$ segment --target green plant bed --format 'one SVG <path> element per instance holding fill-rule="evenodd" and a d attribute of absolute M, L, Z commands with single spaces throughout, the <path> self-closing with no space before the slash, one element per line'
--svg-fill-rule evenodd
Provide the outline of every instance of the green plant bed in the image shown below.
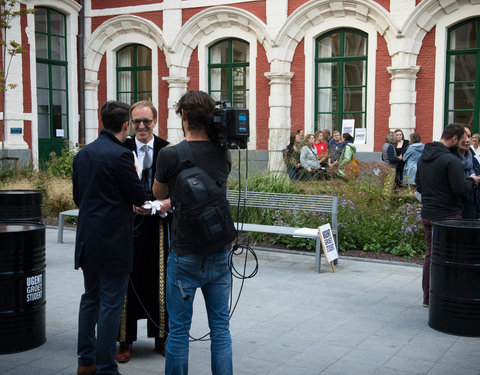
<path fill-rule="evenodd" d="M 360 250 L 369 252 L 386 253 L 409 258 L 424 254 L 425 250 L 424 234 L 420 219 L 421 206 L 410 189 L 393 192 L 385 188 L 384 181 L 387 171 L 381 164 L 373 162 L 371 163 L 359 163 L 362 173 L 361 177 L 354 181 L 346 182 L 339 180 L 305 182 L 291 181 L 286 177 L 272 174 L 251 176 L 248 180 L 248 190 L 255 191 L 283 192 L 297 194 L 334 195 L 339 197 L 338 215 L 339 251 Z M 315 227 L 330 221 L 328 215 L 292 211 L 287 209 L 283 210 L 247 209 L 243 215 L 243 208 L 237 216 L 236 202 L 231 202 L 234 220 L 252 223 L 272 225 L 282 225 L 300 227 Z M 280 244 L 288 248 L 310 251 L 315 249 L 315 241 L 285 236 L 271 236 L 258 234 L 251 238 L 263 241 L 268 241 L 274 245 Z M 238 183 L 231 182 L 229 189 L 238 189 Z"/>

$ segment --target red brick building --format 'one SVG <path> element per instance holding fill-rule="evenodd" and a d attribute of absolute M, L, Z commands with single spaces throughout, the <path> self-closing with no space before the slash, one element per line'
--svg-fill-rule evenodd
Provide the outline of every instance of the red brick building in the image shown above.
<path fill-rule="evenodd" d="M 477 133 L 479 125 L 480 71 L 480 2 L 468 0 L 309 0 L 265 0 L 221 1 L 213 0 L 115 1 L 29 0 L 19 2 L 25 7 L 38 9 L 34 15 L 27 15 L 13 25 L 9 35 L 22 42 L 28 52 L 14 59 L 8 80 L 18 84 L 16 89 L 7 91 L 5 146 L 9 154 L 41 162 L 52 151 L 58 152 L 66 140 L 74 144 L 95 140 L 99 130 L 99 109 L 106 100 L 115 99 L 130 102 L 150 97 L 159 110 L 158 135 L 175 142 L 182 138 L 181 124 L 174 112 L 175 101 L 187 90 L 199 89 L 209 92 L 217 99 L 229 99 L 234 106 L 248 108 L 250 112 L 250 132 L 249 149 L 257 151 L 257 158 L 268 160 L 269 170 L 282 170 L 281 151 L 286 145 L 292 130 L 303 129 L 307 134 L 325 128 L 342 130 L 346 120 L 353 120 L 356 134 L 365 133 L 365 143 L 356 145 L 360 158 L 376 158 L 388 130 L 401 128 L 407 135 L 414 131 L 419 132 L 424 142 L 439 138 L 445 124 L 454 120 L 471 124 Z"/>

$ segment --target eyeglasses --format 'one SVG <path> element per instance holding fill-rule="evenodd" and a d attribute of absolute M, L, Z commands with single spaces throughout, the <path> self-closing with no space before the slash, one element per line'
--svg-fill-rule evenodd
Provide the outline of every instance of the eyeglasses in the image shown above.
<path fill-rule="evenodd" d="M 151 125 L 154 120 L 152 119 L 131 119 L 132 123 L 136 126 L 138 126 L 143 122 L 144 125 L 147 126 Z"/>

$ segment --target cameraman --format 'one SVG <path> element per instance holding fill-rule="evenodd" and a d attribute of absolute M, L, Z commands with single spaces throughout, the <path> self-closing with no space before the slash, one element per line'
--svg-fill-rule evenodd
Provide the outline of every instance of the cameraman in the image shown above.
<path fill-rule="evenodd" d="M 172 246 L 167 265 L 167 309 L 169 316 L 169 333 L 166 344 L 165 374 L 170 375 L 188 374 L 189 332 L 191 324 L 193 301 L 197 287 L 201 288 L 205 301 L 210 329 L 211 347 L 211 368 L 213 374 L 228 375 L 233 373 L 232 356 L 232 346 L 229 328 L 229 299 L 231 287 L 231 277 L 228 265 L 228 255 L 231 245 L 208 249 L 198 249 L 187 242 L 174 220 L 172 238 Z M 184 134 L 192 152 L 196 165 L 201 168 L 213 179 L 222 184 L 226 192 L 226 183 L 231 167 L 231 160 L 229 151 L 221 148 L 211 142 L 208 133 L 212 126 L 215 102 L 211 96 L 201 91 L 190 91 L 182 96 L 177 104 L 176 113 L 181 116 Z M 174 147 L 162 149 L 158 156 L 153 192 L 157 199 L 164 199 L 169 192 L 174 201 L 176 193 L 182 194 L 175 191 L 175 179 L 179 162 L 177 151 Z M 212 255 L 204 256 L 198 254 L 205 251 Z"/>

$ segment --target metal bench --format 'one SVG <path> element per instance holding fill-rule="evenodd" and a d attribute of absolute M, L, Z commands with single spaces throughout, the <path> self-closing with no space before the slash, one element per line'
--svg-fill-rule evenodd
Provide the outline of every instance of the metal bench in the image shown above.
<path fill-rule="evenodd" d="M 320 195 L 307 195 L 249 191 L 245 192 L 241 192 L 234 190 L 227 190 L 227 197 L 232 207 L 239 203 L 240 207 L 244 207 L 284 210 L 293 210 L 313 212 L 326 213 L 331 215 L 330 223 L 335 240 L 336 245 L 338 250 L 338 231 L 337 220 L 338 198 L 334 196 Z M 315 272 L 320 273 L 321 253 L 321 242 L 317 227 L 302 231 L 301 228 L 296 227 L 269 225 L 264 225 L 248 223 L 235 223 L 237 230 L 245 232 L 251 232 L 268 233 L 282 235 L 290 235 L 296 237 L 312 238 L 316 240 L 315 267 Z M 319 226 L 326 223 L 319 223 Z"/>
<path fill-rule="evenodd" d="M 63 243 L 63 238 L 64 222 L 64 218 L 67 216 L 74 216 L 78 217 L 79 211 L 79 209 L 73 209 L 65 211 L 59 213 L 58 222 L 58 231 L 57 242 L 59 243 Z"/>

